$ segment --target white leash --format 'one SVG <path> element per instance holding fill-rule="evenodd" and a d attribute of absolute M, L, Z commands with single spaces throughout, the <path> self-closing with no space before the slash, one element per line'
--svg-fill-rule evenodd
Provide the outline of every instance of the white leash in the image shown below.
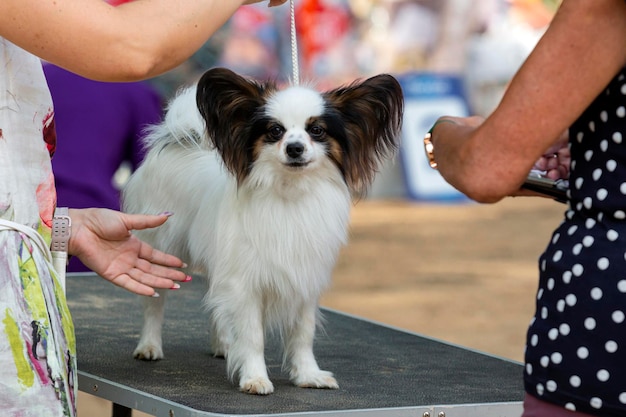
<path fill-rule="evenodd" d="M 296 32 L 295 15 L 295 0 L 290 0 L 290 17 L 291 27 L 290 31 L 291 37 L 291 44 L 292 66 L 292 78 L 293 85 L 299 85 L 299 72 L 298 53 L 297 36 Z"/>

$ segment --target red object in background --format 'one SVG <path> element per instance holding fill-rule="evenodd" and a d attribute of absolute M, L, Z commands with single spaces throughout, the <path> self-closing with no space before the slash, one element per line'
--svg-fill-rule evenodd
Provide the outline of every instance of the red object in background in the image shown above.
<path fill-rule="evenodd" d="M 343 7 L 329 4 L 323 0 L 302 0 L 296 11 L 297 15 L 297 30 L 302 52 L 302 57 L 306 65 L 312 62 L 318 54 L 322 53 L 345 35 L 350 30 L 350 13 Z"/>

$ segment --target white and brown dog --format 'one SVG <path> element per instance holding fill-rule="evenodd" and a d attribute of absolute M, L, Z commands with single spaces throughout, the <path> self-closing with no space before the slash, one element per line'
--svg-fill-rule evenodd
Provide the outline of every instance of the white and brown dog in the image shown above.
<path fill-rule="evenodd" d="M 333 373 L 319 369 L 312 348 L 319 315 L 318 300 L 327 287 L 341 246 L 346 243 L 352 198 L 365 190 L 375 176 L 379 163 L 397 149 L 403 114 L 403 95 L 399 83 L 390 75 L 380 75 L 323 93 L 300 85 L 281 89 L 272 83 L 260 83 L 246 79 L 226 69 L 213 69 L 206 72 L 196 85 L 183 91 L 171 102 L 164 122 L 152 128 L 147 141 L 149 152 L 143 164 L 132 176 L 124 191 L 123 210 L 133 213 L 151 213 L 169 211 L 176 213 L 162 227 L 137 233 L 154 246 L 188 261 L 190 270 L 202 272 L 208 279 L 206 298 L 213 354 L 226 356 L 228 373 L 242 391 L 255 394 L 270 394 L 275 389 L 268 377 L 264 356 L 264 340 L 267 332 L 274 331 L 282 337 L 284 348 L 284 363 L 294 384 L 301 387 L 338 388 Z M 162 297 L 146 299 L 144 326 L 134 356 L 148 361 L 163 358 L 161 334 L 164 310 L 165 292 Z"/>

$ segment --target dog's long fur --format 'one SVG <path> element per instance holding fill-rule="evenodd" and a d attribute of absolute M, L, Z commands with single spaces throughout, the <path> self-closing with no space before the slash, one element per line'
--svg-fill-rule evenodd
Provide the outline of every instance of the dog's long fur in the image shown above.
<path fill-rule="evenodd" d="M 200 271 L 209 278 L 205 303 L 208 310 L 213 354 L 226 356 L 228 373 L 244 392 L 266 395 L 274 391 L 264 362 L 264 336 L 274 329 L 284 340 L 284 363 L 294 384 L 304 387 L 338 388 L 332 373 L 319 369 L 312 351 L 313 341 L 318 318 L 318 299 L 329 284 L 340 247 L 346 243 L 352 196 L 361 194 L 371 182 L 380 162 L 396 150 L 402 121 L 403 101 L 401 87 L 391 75 L 381 75 L 324 93 L 305 87 L 295 86 L 280 90 L 272 82 L 262 83 L 248 80 L 225 69 L 213 69 L 206 72 L 197 85 L 182 92 L 171 102 L 164 122 L 152 128 L 147 141 L 149 152 L 143 164 L 132 176 L 124 191 L 123 205 L 126 212 L 153 213 L 168 211 L 176 213 L 160 228 L 139 232 L 144 240 L 187 261 L 191 271 Z M 141 337 L 134 356 L 155 361 L 163 357 L 161 331 L 166 291 L 161 291 L 161 297 L 146 299 Z"/>

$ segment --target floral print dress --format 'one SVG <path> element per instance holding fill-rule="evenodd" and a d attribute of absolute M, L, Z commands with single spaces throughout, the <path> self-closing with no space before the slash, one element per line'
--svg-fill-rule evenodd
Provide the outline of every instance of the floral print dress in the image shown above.
<path fill-rule="evenodd" d="M 56 142 L 51 98 L 39 59 L 0 37 L 0 176 L 0 220 L 5 225 L 0 231 L 0 407 L 3 416 L 37 417 L 75 416 L 76 363 L 74 330 L 62 287 L 50 262 L 37 243 L 42 241 L 45 246 L 50 244 L 51 222 L 56 200 L 50 158 Z M 26 227 L 27 231 L 36 231 L 41 237 L 32 240 L 26 233 L 10 228 L 13 223 L 17 229 Z"/>

